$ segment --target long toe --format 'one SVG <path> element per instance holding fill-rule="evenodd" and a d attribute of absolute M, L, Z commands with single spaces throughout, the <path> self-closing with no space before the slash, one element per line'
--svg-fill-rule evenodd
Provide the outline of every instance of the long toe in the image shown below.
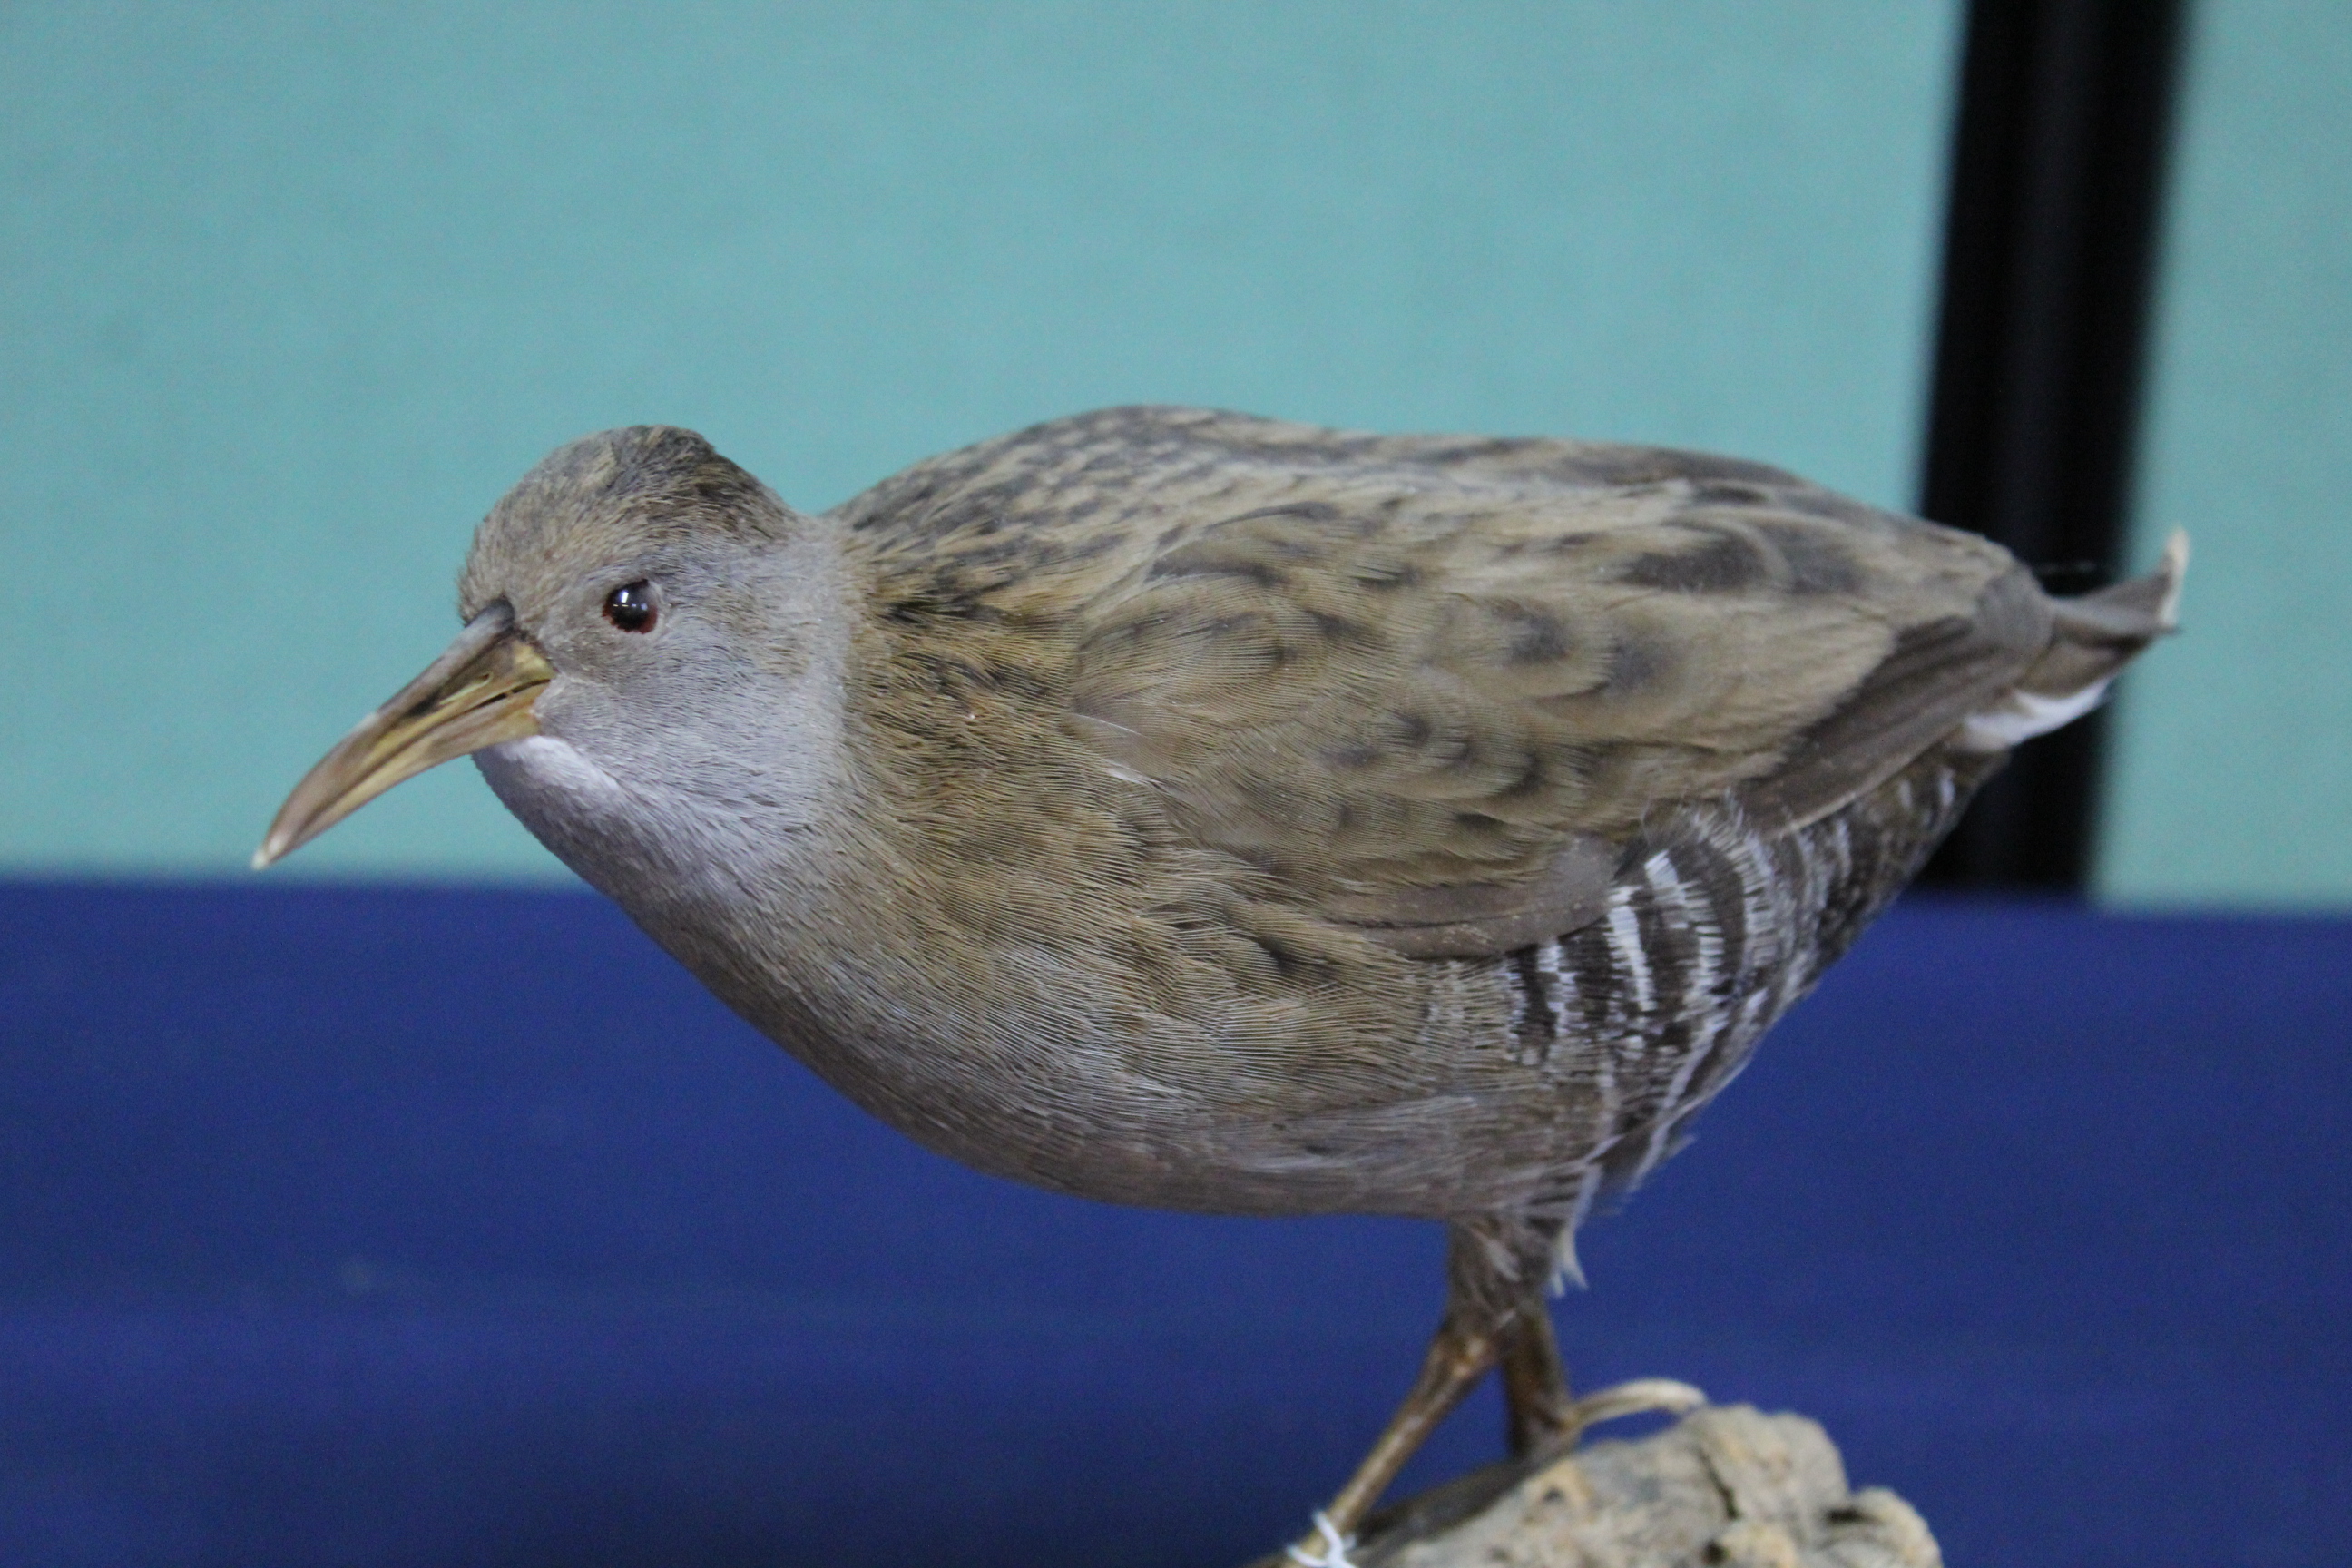
<path fill-rule="evenodd" d="M 1704 1392 L 1686 1383 L 1663 1378 L 1630 1380 L 1584 1395 L 1570 1405 L 1568 1432 L 1571 1436 L 1592 1426 L 1628 1415 L 1655 1411 L 1682 1415 L 1707 1405 L 1708 1400 Z"/>

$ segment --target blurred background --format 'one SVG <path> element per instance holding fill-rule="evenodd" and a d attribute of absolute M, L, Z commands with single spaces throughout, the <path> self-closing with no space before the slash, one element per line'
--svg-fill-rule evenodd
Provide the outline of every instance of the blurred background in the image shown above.
<path fill-rule="evenodd" d="M 242 866 L 293 779 L 455 630 L 452 581 L 476 520 L 550 446 L 621 423 L 689 425 L 805 510 L 829 506 L 921 456 L 1113 402 L 1190 403 L 1375 429 L 1570 435 L 1720 449 L 2006 538 L 2067 587 L 2145 566 L 2176 525 L 2196 538 L 2183 634 L 2135 666 L 2098 733 L 2033 763 L 1939 879 L 1972 899 L 1903 910 L 1785 1033 L 1627 1219 L 1597 1228 L 1596 1291 L 1561 1309 L 1572 1356 L 1822 1415 L 1861 1481 L 1904 1489 L 1962 1561 L 2128 1562 L 2190 1539 L 2207 1562 L 2341 1562 L 2352 1533 L 2319 1504 L 2341 1482 L 2351 1249 L 2339 1208 L 2352 842 L 2352 11 L 2317 0 L 1845 0 L 1264 4 L 130 5 L 33 0 L 0 8 L 0 1563 L 1016 1562 L 1239 1560 L 1302 1522 L 1400 1389 L 1435 1309 L 1434 1239 L 1368 1221 L 1274 1227 L 1100 1211 L 966 1176 L 867 1126 L 715 1007 L 528 837 L 467 768 L 440 769 L 377 802 L 255 889 Z M 1419 1479 L 1491 1455 L 1493 1413 L 1463 1416 Z M 2214 1522 L 2260 1502 L 2258 1540 Z"/>
<path fill-rule="evenodd" d="M 0 774 L 0 863 L 25 873 L 222 875 L 237 870 L 290 778 L 441 646 L 453 623 L 451 580 L 475 521 L 549 447 L 616 423 L 698 427 L 803 510 L 828 506 L 918 458 L 1052 416 L 1127 400 L 1193 403 L 1374 429 L 1577 434 L 1754 455 L 1885 505 L 1915 508 L 1923 480 L 1966 6 L 1954 3 L 1096 5 L 9 5 L 0 16 L 5 135 L 0 521 L 22 604 L 0 623 L 12 766 Z M 2352 536 L 2341 514 L 2352 450 L 2352 26 L 2326 4 L 2209 0 L 2193 10 L 2160 244 L 2146 426 L 2120 565 L 2143 566 L 2171 526 L 2191 527 L 2199 548 L 2189 637 L 2147 660 L 2120 701 L 2092 878 L 2116 902 L 2340 903 L 2352 896 L 2352 679 L 2339 607 L 2352 602 Z M 564 875 L 462 770 L 403 789 L 304 855 L 287 874 L 547 879 Z"/>

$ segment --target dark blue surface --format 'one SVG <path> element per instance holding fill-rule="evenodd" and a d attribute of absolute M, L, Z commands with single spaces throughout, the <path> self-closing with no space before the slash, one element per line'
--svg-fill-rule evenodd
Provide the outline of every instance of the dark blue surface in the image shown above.
<path fill-rule="evenodd" d="M 1292 1532 L 1366 1444 L 1412 1370 L 1439 1301 L 1434 1227 L 1368 1220 L 1245 1222 L 1112 1210 L 971 1175 L 869 1122 L 731 1018 L 603 903 L 581 894 L 14 885 L 0 885 L 0 1555 L 7 1564 L 1003 1564 L 1234 1563 Z M 1956 1564 L 2339 1564 L 2352 1560 L 2352 1228 L 2345 1206 L 2352 1073 L 2352 923 L 2096 919 L 2058 907 L 1910 905 L 1873 932 L 1702 1122 L 1698 1142 L 1582 1247 L 1593 1288 L 1560 1304 L 1563 1343 L 1580 1384 L 1655 1373 L 1826 1422 L 1858 1482 L 1893 1485 L 1921 1507 Z M 1415 1468 L 1421 1484 L 1494 1455 L 1498 1415 L 1485 1394 Z"/>

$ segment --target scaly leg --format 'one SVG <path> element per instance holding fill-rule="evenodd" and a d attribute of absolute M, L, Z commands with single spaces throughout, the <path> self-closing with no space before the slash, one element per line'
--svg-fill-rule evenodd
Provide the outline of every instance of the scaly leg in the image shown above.
<path fill-rule="evenodd" d="M 1411 1457 L 1436 1426 L 1503 1354 L 1507 1344 L 1529 1340 L 1528 1330 L 1512 1331 L 1529 1305 L 1544 1319 L 1539 1345 L 1549 1350 L 1553 1379 L 1558 1380 L 1558 1360 L 1540 1295 L 1549 1244 L 1519 1226 L 1481 1221 L 1454 1224 L 1449 1232 L 1447 1308 L 1413 1385 L 1355 1473 L 1318 1519 L 1318 1533 L 1292 1549 L 1293 1561 L 1319 1563 L 1333 1561 L 1335 1541 L 1352 1535 Z M 1521 1365 L 1530 1364 L 1528 1351 L 1518 1352 Z"/>
<path fill-rule="evenodd" d="M 1323 1513 L 1339 1535 L 1352 1535 L 1412 1454 L 1496 1361 L 1496 1338 L 1491 1328 L 1465 1324 L 1450 1310 L 1432 1341 L 1419 1376 L 1363 1461 Z"/>
<path fill-rule="evenodd" d="M 1500 1364 L 1507 1403 L 1507 1434 L 1514 1458 L 1546 1449 L 1567 1450 L 1587 1426 L 1631 1415 L 1655 1411 L 1679 1415 L 1702 1407 L 1706 1402 L 1703 1392 L 1678 1381 L 1654 1378 L 1628 1381 L 1574 1399 L 1570 1396 L 1548 1309 L 1539 1294 L 1504 1330 L 1500 1349 Z"/>
<path fill-rule="evenodd" d="M 1579 1423 L 1567 1384 L 1550 1315 L 1539 1284 L 1527 1292 L 1523 1304 L 1503 1330 L 1499 1350 L 1500 1373 L 1507 1406 L 1506 1434 L 1510 1454 L 1518 1458 L 1573 1435 Z"/>
<path fill-rule="evenodd" d="M 1706 1403 L 1700 1391 L 1669 1380 L 1641 1380 L 1612 1386 L 1576 1401 L 1570 1398 L 1544 1292 L 1558 1231 L 1524 1217 L 1498 1215 L 1452 1224 L 1449 1230 L 1447 1308 L 1414 1384 L 1366 1458 L 1327 1509 L 1316 1516 L 1316 1533 L 1286 1549 L 1288 1562 L 1309 1568 L 1346 1568 L 1351 1538 L 1415 1450 L 1486 1372 L 1500 1364 L 1515 1455 L 1554 1445 L 1564 1449 L 1590 1425 L 1643 1411 L 1687 1412 Z"/>

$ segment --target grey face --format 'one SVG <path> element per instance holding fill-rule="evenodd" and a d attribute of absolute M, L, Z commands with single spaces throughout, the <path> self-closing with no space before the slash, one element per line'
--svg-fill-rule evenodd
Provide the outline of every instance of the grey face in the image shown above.
<path fill-rule="evenodd" d="M 779 846 L 822 820 L 830 789 L 846 622 L 837 569 L 820 524 L 796 513 L 691 433 L 653 426 L 606 433 L 559 448 L 503 498 L 480 527 L 459 584 L 466 629 L 443 657 L 339 745 L 293 792 L 256 859 L 266 865 L 400 780 L 454 756 L 473 753 L 501 799 L 551 848 L 599 886 L 650 872 L 698 880 L 765 879 Z"/>

